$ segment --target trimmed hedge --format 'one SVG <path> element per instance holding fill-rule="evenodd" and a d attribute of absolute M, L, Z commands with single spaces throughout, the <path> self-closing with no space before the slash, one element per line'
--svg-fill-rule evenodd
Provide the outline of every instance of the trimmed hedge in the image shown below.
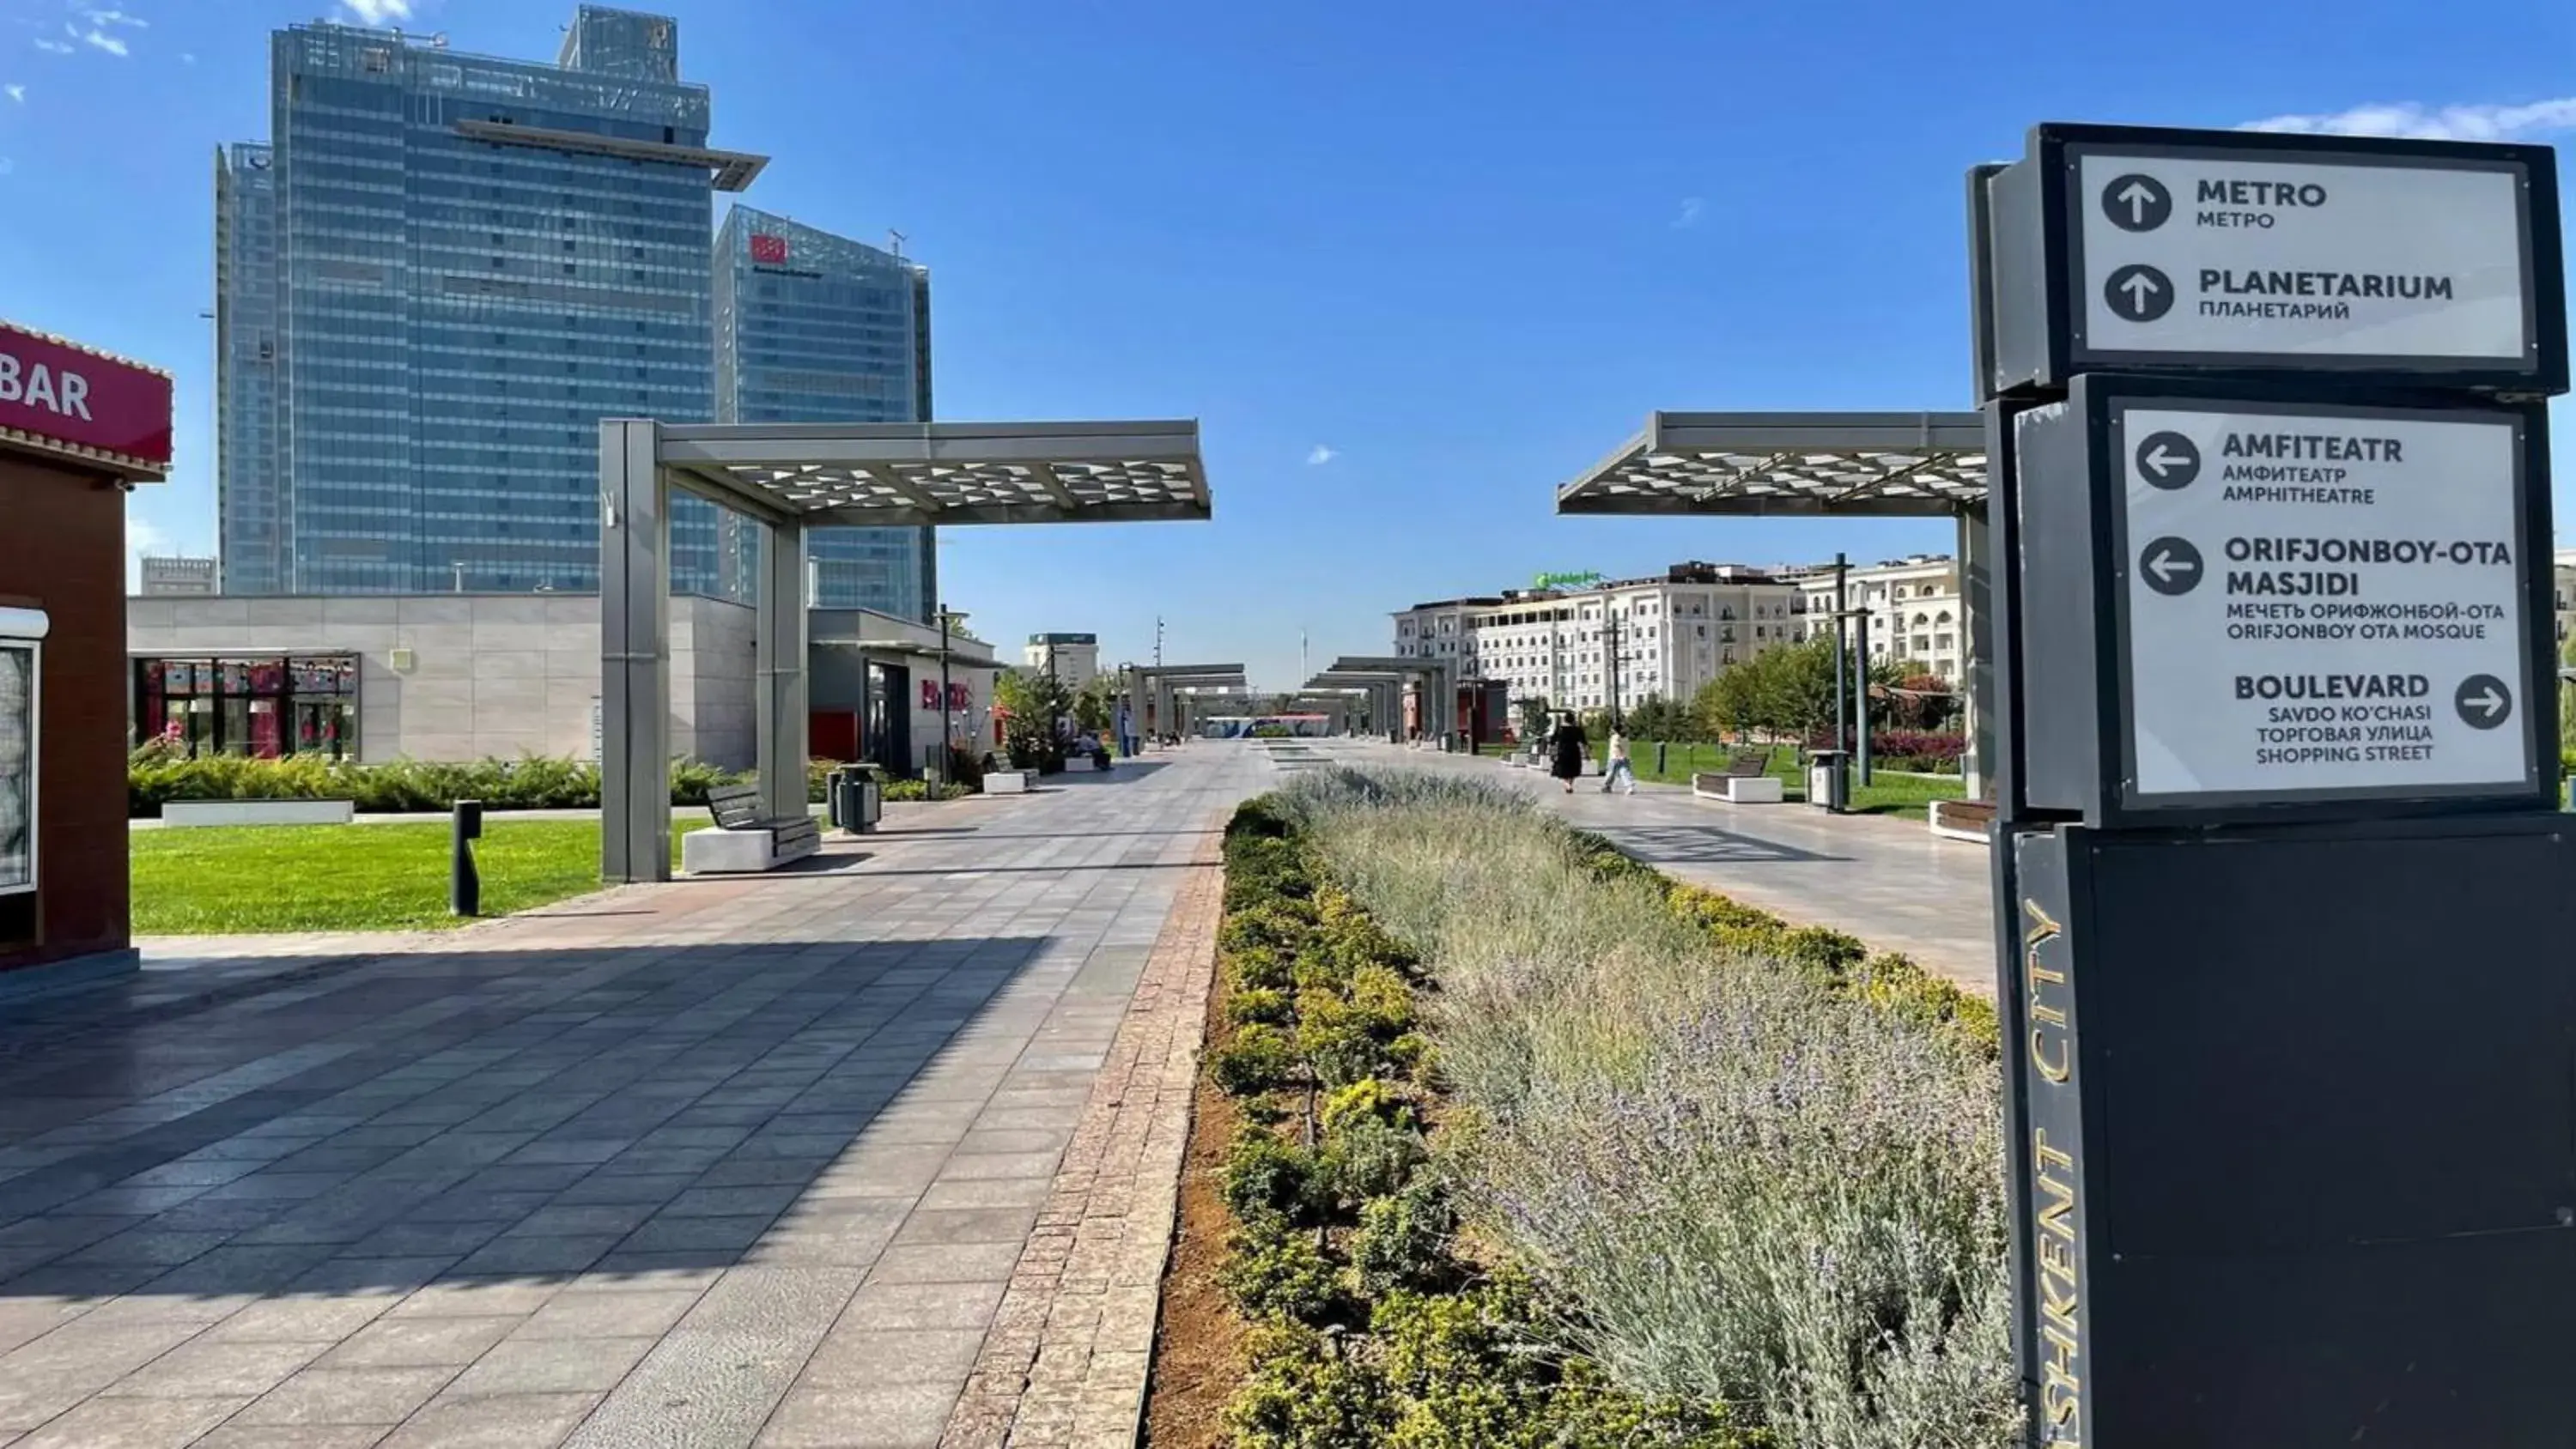
<path fill-rule="evenodd" d="M 1430 1050 L 1416 1030 L 1417 961 L 1326 875 L 1263 798 L 1243 806 L 1226 830 L 1226 917 L 1218 932 L 1225 1027 L 1205 1059 L 1211 1082 L 1238 1100 L 1244 1125 L 1226 1150 L 1217 1188 L 1233 1221 L 1217 1282 L 1237 1312 L 1254 1324 L 1248 1374 L 1224 1412 L 1234 1449 L 1757 1449 L 1769 1438 L 1733 1428 L 1721 1407 L 1641 1400 L 1611 1389 L 1595 1367 L 1538 1350 L 1544 1307 L 1520 1276 L 1485 1269 L 1460 1252 L 1458 1214 L 1435 1166 L 1426 1124 L 1438 1097 Z"/>
<path fill-rule="evenodd" d="M 230 755 L 187 757 L 149 746 L 134 752 L 129 761 L 129 816 L 157 819 L 165 801 L 347 799 L 362 813 L 443 812 L 460 799 L 479 799 L 491 810 L 594 809 L 600 805 L 600 770 L 589 762 L 542 756 L 462 762 L 396 761 L 372 765 L 305 755 L 270 760 Z M 682 759 L 671 764 L 671 797 L 674 807 L 703 807 L 711 788 L 754 780 L 751 773 L 727 771 L 701 761 Z M 946 800 L 968 793 L 964 787 L 919 780 L 893 780 L 885 787 L 889 801 Z M 822 802 L 825 776 L 838 762 L 808 761 L 808 800 Z"/>

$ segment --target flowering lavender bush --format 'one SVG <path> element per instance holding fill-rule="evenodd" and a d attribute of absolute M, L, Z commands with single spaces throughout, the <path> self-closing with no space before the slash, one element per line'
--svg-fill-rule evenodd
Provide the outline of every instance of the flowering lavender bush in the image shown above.
<path fill-rule="evenodd" d="M 1647 872 L 1599 869 L 1592 848 L 1513 793 L 1441 776 L 1305 773 L 1283 792 L 1278 806 L 1375 921 L 1416 952 L 1439 991 L 1422 1005 L 1449 1103 L 1465 1129 L 1441 1133 L 1442 1167 L 1475 1225 L 1543 1285 L 1555 1348 L 1598 1363 L 1621 1388 L 1641 1396 L 1724 1402 L 1789 1445 L 1860 1449 L 1984 1449 L 2014 1442 L 2017 1420 L 2008 1349 L 1997 1081 L 1990 1048 L 1948 1020 L 1851 988 L 1852 962 L 1804 962 L 1720 943 L 1788 938 L 1708 930 L 1705 904 L 1677 910 L 1668 883 Z"/>

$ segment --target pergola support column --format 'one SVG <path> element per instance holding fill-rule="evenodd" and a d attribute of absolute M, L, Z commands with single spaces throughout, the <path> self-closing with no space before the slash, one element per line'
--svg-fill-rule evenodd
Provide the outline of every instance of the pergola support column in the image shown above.
<path fill-rule="evenodd" d="M 766 814 L 773 819 L 791 818 L 809 813 L 806 768 L 810 719 L 806 673 L 808 621 L 805 570 L 805 530 L 799 521 L 770 521 L 761 555 L 757 595 L 756 666 L 757 671 L 755 765 Z"/>
<path fill-rule="evenodd" d="M 650 420 L 603 420 L 600 451 L 602 678 L 602 878 L 612 882 L 664 881 L 670 877 L 668 491 L 657 461 L 658 425 Z"/>
<path fill-rule="evenodd" d="M 1956 682 L 1962 703 L 1962 731 L 1968 747 L 1962 763 L 1964 793 L 1969 800 L 1983 799 L 1996 743 L 1992 727 L 1995 641 L 1992 637 L 1992 547 L 1983 502 L 1962 509 L 1957 520 L 1957 552 L 1962 610 L 1962 637 L 1966 647 L 1962 678 Z"/>

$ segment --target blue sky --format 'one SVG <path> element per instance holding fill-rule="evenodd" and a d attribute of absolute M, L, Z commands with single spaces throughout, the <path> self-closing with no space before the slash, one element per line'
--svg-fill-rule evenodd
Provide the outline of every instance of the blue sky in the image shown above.
<path fill-rule="evenodd" d="M 2013 157 L 2038 119 L 2230 126 L 2278 116 L 2338 117 L 2358 128 L 2576 139 L 2576 5 L 2486 6 L 2466 25 L 2431 3 L 2175 3 L 2153 8 L 2060 6 L 2049 21 L 1999 26 L 1975 7 L 1860 0 L 1834 7 L 1651 3 L 1588 7 L 1437 0 L 1394 4 L 681 2 L 683 73 L 714 88 L 716 143 L 777 158 L 746 200 L 863 239 L 897 228 L 934 272 L 938 410 L 943 418 L 1200 417 L 1218 506 L 1214 524 L 950 531 L 942 543 L 947 596 L 989 637 L 1094 629 L 1108 658 L 1147 657 L 1161 615 L 1168 659 L 1244 659 L 1264 686 L 1293 683 L 1301 627 L 1317 656 L 1385 649 L 1390 608 L 1513 584 L 1540 570 L 1652 571 L 1684 557 L 1756 562 L 1948 548 L 1946 525 L 1556 519 L 1551 491 L 1665 408 L 1950 408 L 1969 404 L 1960 175 L 1974 161 Z M 211 152 L 219 142 L 266 136 L 266 32 L 316 15 L 332 0 L 0 0 L 0 315 L 171 367 L 179 374 L 180 468 L 133 508 L 142 542 L 210 552 Z M 571 0 L 365 0 L 360 7 L 483 53 L 551 57 Z"/>

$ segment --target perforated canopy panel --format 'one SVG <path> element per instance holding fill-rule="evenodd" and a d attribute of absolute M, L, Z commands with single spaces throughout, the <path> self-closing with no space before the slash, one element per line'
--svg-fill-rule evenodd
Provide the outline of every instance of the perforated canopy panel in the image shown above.
<path fill-rule="evenodd" d="M 1195 421 L 1151 421 L 1130 423 L 992 424 L 764 424 L 665 426 L 660 430 L 660 461 L 688 488 L 757 513 L 786 512 L 811 525 L 888 526 L 1103 521 L 1205 520 L 1212 512 Z"/>
<path fill-rule="evenodd" d="M 1693 514 L 1722 516 L 1843 515 L 1947 517 L 1982 501 L 1986 493 L 1984 424 L 1976 413 L 1655 413 L 1647 428 L 1608 458 L 1557 491 L 1558 514 Z"/>

